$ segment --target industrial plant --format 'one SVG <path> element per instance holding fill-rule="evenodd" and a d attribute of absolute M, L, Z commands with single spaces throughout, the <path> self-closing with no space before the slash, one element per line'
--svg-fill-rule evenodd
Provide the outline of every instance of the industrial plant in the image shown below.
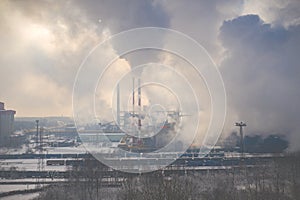
<path fill-rule="evenodd" d="M 9 139 L 11 135 L 12 134 L 14 129 L 13 130 L 14 120 L 14 116 L 16 113 L 16 111 L 12 110 L 6 110 L 3 102 L 0 102 L 0 146 L 3 146 L 9 143 Z"/>
<path fill-rule="evenodd" d="M 72 119 L 56 117 L 48 118 L 22 118 L 14 120 L 15 110 L 4 110 L 4 103 L 1 104 L 1 137 L 7 136 L 11 138 L 17 135 L 22 135 L 20 144 L 13 148 L 1 148 L 0 161 L 0 185 L 27 185 L 27 189 L 9 191 L 0 193 L 2 197 L 19 194 L 32 193 L 39 193 L 46 196 L 58 187 L 71 187 L 75 182 L 82 187 L 86 184 L 90 184 L 93 198 L 100 199 L 100 191 L 112 190 L 116 188 L 130 196 L 133 192 L 127 189 L 128 184 L 133 184 L 138 188 L 136 181 L 144 180 L 140 183 L 141 191 L 135 193 L 140 196 L 143 187 L 153 187 L 153 185 L 145 185 L 145 181 L 149 179 L 155 182 L 161 180 L 163 185 L 169 183 L 180 184 L 189 176 L 196 176 L 207 177 L 208 175 L 223 176 L 228 173 L 236 173 L 240 180 L 244 171 L 250 174 L 274 162 L 280 162 L 292 157 L 283 151 L 287 147 L 283 145 L 283 149 L 277 152 L 273 151 L 256 153 L 250 152 L 249 143 L 244 130 L 246 122 L 236 122 L 233 126 L 239 127 L 234 135 L 235 139 L 230 147 L 226 146 L 226 138 L 220 141 L 213 147 L 198 146 L 192 143 L 188 149 L 182 151 L 180 141 L 176 142 L 172 151 L 159 151 L 173 139 L 181 117 L 189 117 L 188 113 L 183 115 L 181 111 L 168 110 L 163 112 L 155 110 L 149 116 L 149 106 L 142 106 L 142 91 L 139 78 L 136 94 L 133 78 L 132 102 L 132 109 L 125 111 L 120 109 L 120 89 L 118 84 L 116 97 L 117 104 L 116 121 L 92 123 L 79 128 L 72 124 Z M 186 195 L 182 198 L 190 198 L 197 194 L 190 193 L 186 194 L 182 191 Z M 118 198 L 108 193 L 106 193 L 107 198 Z M 95 172 L 92 179 L 89 178 L 91 171 Z M 239 181 L 239 185 L 244 187 L 244 183 Z M 146 175 L 141 175 L 146 171 Z M 192 182 L 197 181 L 192 178 Z"/>

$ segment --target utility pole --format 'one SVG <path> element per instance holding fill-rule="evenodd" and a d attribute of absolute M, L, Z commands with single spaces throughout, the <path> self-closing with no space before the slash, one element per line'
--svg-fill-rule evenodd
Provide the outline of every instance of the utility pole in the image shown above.
<path fill-rule="evenodd" d="M 36 120 L 36 152 L 40 153 L 40 143 L 39 128 L 39 120 Z M 40 175 L 39 173 L 36 179 L 37 184 L 36 187 L 38 188 L 40 187 L 40 183 L 39 176 Z M 40 172 L 40 159 L 38 156 L 37 171 Z"/>
<path fill-rule="evenodd" d="M 36 150 L 38 150 L 39 146 L 38 147 L 39 143 L 39 120 L 36 120 Z"/>
<path fill-rule="evenodd" d="M 40 182 L 40 177 L 39 177 L 42 171 L 44 171 L 44 167 L 43 150 L 43 138 L 42 134 L 44 129 L 39 127 L 39 120 L 36 120 L 36 153 L 38 153 L 37 168 L 38 173 L 39 171 L 39 175 L 38 175 L 36 180 L 37 182 L 37 188 L 39 188 L 41 187 Z"/>
<path fill-rule="evenodd" d="M 234 126 L 238 126 L 240 129 L 240 142 L 241 154 L 243 158 L 244 156 L 245 147 L 244 144 L 244 140 L 243 127 L 247 126 L 246 125 L 246 123 L 242 122 L 238 122 L 234 124 L 236 125 Z"/>
<path fill-rule="evenodd" d="M 39 169 L 42 171 L 44 171 L 44 154 L 43 156 L 44 152 L 43 145 L 44 145 L 43 141 L 43 137 L 44 129 L 42 126 L 40 129 L 40 139 L 39 144 L 40 142 L 39 154 L 40 154 L 39 158 L 40 160 L 39 165 Z"/>

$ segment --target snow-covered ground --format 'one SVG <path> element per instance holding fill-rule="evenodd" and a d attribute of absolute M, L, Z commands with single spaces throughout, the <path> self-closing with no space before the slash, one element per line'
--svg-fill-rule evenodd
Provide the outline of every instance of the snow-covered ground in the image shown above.
<path fill-rule="evenodd" d="M 0 193 L 5 192 L 20 190 L 32 189 L 36 188 L 36 185 L 34 184 L 29 184 L 19 185 L 21 184 L 13 185 L 9 184 L 7 185 L 0 185 Z"/>
<path fill-rule="evenodd" d="M 6 197 L 2 197 L 1 200 L 30 200 L 37 197 L 39 194 L 40 193 L 31 193 L 31 194 L 15 195 Z"/>

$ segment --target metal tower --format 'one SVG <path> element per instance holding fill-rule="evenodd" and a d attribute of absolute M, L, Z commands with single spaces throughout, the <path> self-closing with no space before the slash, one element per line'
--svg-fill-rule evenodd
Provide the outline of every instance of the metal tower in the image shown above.
<path fill-rule="evenodd" d="M 244 142 L 243 127 L 247 126 L 246 125 L 246 123 L 242 122 L 239 122 L 235 123 L 235 127 L 236 126 L 240 127 L 240 145 L 242 157 L 244 155 L 245 145 L 244 147 Z"/>
<path fill-rule="evenodd" d="M 44 170 L 44 166 L 43 153 L 43 140 L 42 136 L 43 128 L 40 128 L 39 125 L 39 120 L 36 120 L 36 151 L 39 155 L 38 154 L 37 170 L 39 173 Z M 36 180 L 37 182 L 37 187 L 40 187 L 40 179 L 38 175 Z"/>

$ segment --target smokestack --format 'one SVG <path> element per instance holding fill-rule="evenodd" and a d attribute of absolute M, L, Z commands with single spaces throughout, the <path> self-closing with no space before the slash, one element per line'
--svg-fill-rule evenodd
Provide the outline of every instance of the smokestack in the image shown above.
<path fill-rule="evenodd" d="M 132 94 L 132 101 L 133 109 L 132 107 L 133 113 L 133 117 L 136 117 L 134 115 L 135 113 L 134 112 L 135 98 L 135 92 L 134 91 L 135 87 L 134 89 L 135 85 L 135 81 L 133 76 L 132 82 L 133 86 L 132 84 L 132 91 L 133 89 Z"/>
<path fill-rule="evenodd" d="M 141 128 L 141 115 L 140 117 L 141 113 L 141 82 L 139 78 L 138 81 L 138 99 L 139 113 L 138 123 L 139 131 Z"/>
<path fill-rule="evenodd" d="M 138 106 L 141 107 L 141 83 L 139 78 L 138 81 Z"/>
<path fill-rule="evenodd" d="M 120 91 L 119 82 L 117 85 L 117 123 L 119 127 L 120 125 Z"/>

